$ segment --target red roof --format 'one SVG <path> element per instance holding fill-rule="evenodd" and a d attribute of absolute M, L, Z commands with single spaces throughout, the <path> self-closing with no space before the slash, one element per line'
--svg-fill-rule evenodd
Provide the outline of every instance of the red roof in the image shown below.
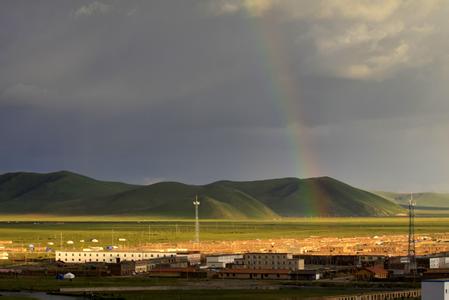
<path fill-rule="evenodd" d="M 364 268 L 367 270 L 375 274 L 388 274 L 388 271 L 383 268 L 384 267 L 377 266 L 373 266 L 375 267 L 370 267 Z"/>
<path fill-rule="evenodd" d="M 160 272 L 169 273 L 174 272 L 172 273 L 179 272 L 196 272 L 198 271 L 194 268 L 153 268 L 155 269 L 151 269 L 150 272 Z"/>
<path fill-rule="evenodd" d="M 289 274 L 290 272 L 290 270 L 284 269 L 278 269 L 280 270 L 272 269 L 245 269 L 241 268 L 243 269 L 225 269 L 218 271 L 221 273 L 230 273 L 249 274 Z"/>

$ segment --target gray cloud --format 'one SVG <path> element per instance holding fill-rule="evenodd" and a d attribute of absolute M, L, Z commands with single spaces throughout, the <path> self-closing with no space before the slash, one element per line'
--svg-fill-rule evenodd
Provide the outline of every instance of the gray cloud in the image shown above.
<path fill-rule="evenodd" d="M 287 0 L 159 1 L 44 1 L 3 1 L 0 15 L 0 172 L 16 170 L 48 171 L 60 169 L 69 169 L 102 178 L 143 183 L 164 179 L 200 183 L 221 179 L 250 179 L 274 177 L 331 175 L 358 186 L 380 189 L 449 191 L 445 154 L 449 145 L 444 137 L 449 127 L 448 79 L 447 4 L 442 1 L 291 1 Z"/>

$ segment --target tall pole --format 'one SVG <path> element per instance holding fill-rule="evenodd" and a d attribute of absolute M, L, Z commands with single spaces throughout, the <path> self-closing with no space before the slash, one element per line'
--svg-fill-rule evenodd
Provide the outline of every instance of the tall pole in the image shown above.
<path fill-rule="evenodd" d="M 195 207 L 195 243 L 199 243 L 200 239 L 200 235 L 198 211 L 198 207 L 200 204 L 197 194 L 194 201 L 193 200 L 193 204 Z"/>
<path fill-rule="evenodd" d="M 151 226 L 149 223 L 148 228 L 148 241 L 151 242 Z"/>
<path fill-rule="evenodd" d="M 409 222 L 408 245 L 408 266 L 407 273 L 411 275 L 415 276 L 417 271 L 416 259 L 415 242 L 414 228 L 415 210 L 415 202 L 413 199 L 413 194 L 411 193 L 410 197 L 408 210 L 409 216 Z"/>

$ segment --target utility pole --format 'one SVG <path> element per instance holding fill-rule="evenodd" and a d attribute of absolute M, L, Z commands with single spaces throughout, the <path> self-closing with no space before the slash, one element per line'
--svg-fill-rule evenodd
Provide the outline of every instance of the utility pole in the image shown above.
<path fill-rule="evenodd" d="M 63 234 L 64 233 L 60 232 L 60 248 L 62 252 L 63 244 Z"/>
<path fill-rule="evenodd" d="M 199 243 L 200 239 L 200 231 L 199 225 L 198 208 L 199 204 L 200 206 L 200 201 L 198 200 L 198 196 L 196 195 L 194 202 L 193 200 L 193 204 L 195 207 L 195 243 Z"/>
<path fill-rule="evenodd" d="M 149 223 L 148 228 L 148 241 L 151 242 L 151 226 Z"/>
<path fill-rule="evenodd" d="M 407 270 L 406 268 L 407 273 L 415 277 L 417 272 L 416 256 L 415 245 L 415 228 L 414 224 L 415 214 L 415 207 L 416 203 L 413 199 L 413 193 L 411 193 L 409 203 L 408 212 L 409 222 L 408 245 L 408 259 Z"/>

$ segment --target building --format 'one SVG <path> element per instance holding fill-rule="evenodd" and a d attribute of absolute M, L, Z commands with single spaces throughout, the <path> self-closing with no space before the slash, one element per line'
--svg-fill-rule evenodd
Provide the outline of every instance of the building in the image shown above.
<path fill-rule="evenodd" d="M 436 280 L 428 280 L 422 281 L 421 286 L 421 299 L 424 300 L 449 300 L 449 280 L 444 279 Z"/>
<path fill-rule="evenodd" d="M 432 269 L 448 269 L 449 267 L 449 257 L 434 257 L 429 259 L 429 268 Z"/>
<path fill-rule="evenodd" d="M 165 257 L 150 259 L 149 262 L 149 267 L 150 269 L 163 268 L 186 268 L 193 265 L 188 261 L 188 257 L 184 256 L 177 256 L 173 257 Z"/>
<path fill-rule="evenodd" d="M 290 279 L 295 280 L 319 280 L 322 276 L 322 272 L 319 270 L 298 270 L 300 271 L 290 272 Z"/>
<path fill-rule="evenodd" d="M 234 264 L 232 266 L 233 269 L 241 269 L 264 270 L 286 270 L 293 271 L 304 270 L 304 260 L 299 258 L 293 258 L 293 255 L 289 253 L 245 253 L 242 258 L 234 260 Z"/>
<path fill-rule="evenodd" d="M 383 263 L 387 257 L 376 255 L 316 255 L 306 254 L 308 255 L 293 256 L 298 257 L 304 258 L 305 264 L 309 265 L 332 266 L 350 266 L 367 267 Z"/>
<path fill-rule="evenodd" d="M 148 272 L 149 268 L 148 264 L 150 263 L 146 260 L 142 260 L 138 261 L 123 261 L 119 263 L 107 263 L 106 265 L 109 270 L 111 275 L 116 276 L 128 276 Z"/>
<path fill-rule="evenodd" d="M 233 263 L 237 259 L 242 259 L 244 255 L 238 254 L 224 254 L 220 255 L 211 255 L 206 257 L 206 262 L 207 268 L 213 268 L 213 269 L 217 268 L 223 269 L 221 268 L 226 268 L 226 265 L 229 264 Z"/>
<path fill-rule="evenodd" d="M 378 280 L 387 279 L 389 276 L 389 272 L 382 267 L 380 266 L 375 266 L 373 267 L 369 267 L 363 268 L 359 270 L 355 273 L 355 277 L 359 280 Z"/>
<path fill-rule="evenodd" d="M 55 261 L 61 261 L 67 263 L 83 263 L 94 262 L 115 263 L 119 263 L 122 261 L 134 261 L 147 260 L 157 258 L 176 257 L 176 253 L 172 252 L 130 252 L 108 251 L 55 251 Z"/>
<path fill-rule="evenodd" d="M 197 265 L 201 264 L 201 253 L 198 251 L 183 251 L 181 252 L 176 252 L 176 257 L 181 258 L 185 258 L 187 262 L 191 265 Z"/>
<path fill-rule="evenodd" d="M 219 278 L 228 279 L 265 279 L 270 280 L 274 279 L 283 280 L 290 280 L 290 271 L 285 269 L 245 269 L 223 269 L 218 272 Z"/>

